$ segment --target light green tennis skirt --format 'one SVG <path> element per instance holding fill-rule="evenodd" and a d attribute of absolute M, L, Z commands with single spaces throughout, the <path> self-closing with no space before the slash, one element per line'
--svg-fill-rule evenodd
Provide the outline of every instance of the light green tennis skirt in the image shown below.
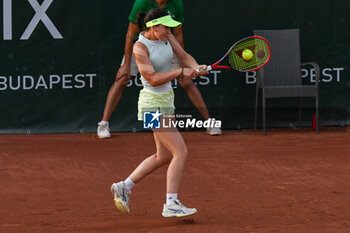
<path fill-rule="evenodd" d="M 138 105 L 138 120 L 143 121 L 143 113 L 146 111 L 155 111 L 159 110 L 163 115 L 174 115 L 174 108 L 175 110 L 174 101 L 174 94 L 173 89 L 172 89 L 167 92 L 161 93 L 154 93 L 143 90 L 141 90 L 139 94 Z"/>

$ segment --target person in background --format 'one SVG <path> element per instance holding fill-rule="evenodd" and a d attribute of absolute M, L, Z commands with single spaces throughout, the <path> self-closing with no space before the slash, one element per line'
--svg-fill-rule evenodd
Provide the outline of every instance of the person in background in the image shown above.
<path fill-rule="evenodd" d="M 109 125 L 109 121 L 121 98 L 123 92 L 131 77 L 136 77 L 139 72 L 135 62 L 134 56 L 132 55 L 133 43 L 137 37 L 140 30 L 139 26 L 136 23 L 136 16 L 138 12 L 147 12 L 153 8 L 159 8 L 170 13 L 171 16 L 180 23 L 184 23 L 184 10 L 182 0 L 136 0 L 129 16 L 129 23 L 125 45 L 124 56 L 120 67 L 116 75 L 115 81 L 109 91 L 106 102 L 102 119 L 98 124 L 97 133 L 99 138 L 109 138 L 111 137 Z M 208 110 L 200 92 L 191 79 L 178 79 L 179 84 L 185 89 L 191 101 L 198 110 L 204 119 L 205 120 L 209 119 L 210 117 Z M 184 44 L 182 26 L 182 24 L 173 28 L 173 34 L 180 45 L 184 48 Z M 207 131 L 209 135 L 219 135 L 223 133 L 220 128 L 208 128 Z M 179 68 L 179 63 L 177 58 L 175 55 L 172 60 L 172 69 Z"/>

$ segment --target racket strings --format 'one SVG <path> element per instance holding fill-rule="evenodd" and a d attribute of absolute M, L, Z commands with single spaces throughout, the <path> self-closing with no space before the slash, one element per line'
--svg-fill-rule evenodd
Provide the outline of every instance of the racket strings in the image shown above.
<path fill-rule="evenodd" d="M 263 39 L 255 38 L 249 38 L 249 39 L 239 42 L 231 51 L 228 57 L 228 61 L 231 67 L 234 69 L 242 71 L 252 70 L 261 66 L 266 62 L 269 56 L 269 48 L 267 44 Z M 242 54 L 245 49 L 248 49 L 252 51 L 253 55 L 253 57 L 249 60 L 245 60 L 242 55 Z"/>

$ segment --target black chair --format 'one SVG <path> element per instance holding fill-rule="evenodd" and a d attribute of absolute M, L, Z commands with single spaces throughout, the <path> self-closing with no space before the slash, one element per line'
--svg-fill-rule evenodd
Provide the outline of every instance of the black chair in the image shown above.
<path fill-rule="evenodd" d="M 316 118 L 316 133 L 319 134 L 319 82 L 320 70 L 318 64 L 311 62 L 301 64 L 300 60 L 300 52 L 299 29 L 289 29 L 287 30 L 254 30 L 254 34 L 266 38 L 271 47 L 271 58 L 268 64 L 259 70 L 257 72 L 255 116 L 254 128 L 257 129 L 257 115 L 258 109 L 259 89 L 262 89 L 262 103 L 263 131 L 266 136 L 266 99 L 271 98 L 294 97 L 299 97 L 299 127 L 301 120 L 301 97 L 315 97 L 315 102 L 316 108 L 315 112 Z M 312 66 L 315 70 L 315 85 L 302 85 L 301 67 L 307 65 Z"/>

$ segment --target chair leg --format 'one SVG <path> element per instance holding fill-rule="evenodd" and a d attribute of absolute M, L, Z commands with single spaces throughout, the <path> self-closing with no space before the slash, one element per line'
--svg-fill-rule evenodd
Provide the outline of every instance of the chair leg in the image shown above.
<path fill-rule="evenodd" d="M 301 128 L 301 124 L 302 112 L 302 97 L 299 97 L 299 108 L 298 123 L 298 128 L 300 129 Z"/>
<path fill-rule="evenodd" d="M 258 110 L 258 105 L 259 93 L 259 89 L 260 88 L 256 87 L 256 93 L 255 106 L 255 110 L 254 125 L 254 129 L 257 130 L 257 126 Z"/>
<path fill-rule="evenodd" d="M 265 136 L 266 134 L 266 101 L 264 93 L 264 89 L 262 92 L 262 100 L 263 116 L 263 132 Z"/>
<path fill-rule="evenodd" d="M 316 133 L 319 134 L 319 97 L 317 94 L 316 99 Z"/>

